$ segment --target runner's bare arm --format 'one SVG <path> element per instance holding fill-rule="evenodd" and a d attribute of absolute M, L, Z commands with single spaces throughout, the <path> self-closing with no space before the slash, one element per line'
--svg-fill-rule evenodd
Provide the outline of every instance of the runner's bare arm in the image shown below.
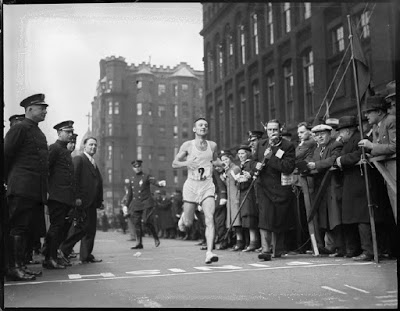
<path fill-rule="evenodd" d="M 213 153 L 213 157 L 212 161 L 211 161 L 213 165 L 218 166 L 222 166 L 222 162 L 221 161 L 218 157 L 217 144 L 215 142 L 211 141 L 210 142 L 210 146 Z"/>
<path fill-rule="evenodd" d="M 179 150 L 172 163 L 172 167 L 175 168 L 180 168 L 187 167 L 188 165 L 188 161 L 186 160 L 188 153 L 188 142 L 184 142 L 181 146 Z"/>

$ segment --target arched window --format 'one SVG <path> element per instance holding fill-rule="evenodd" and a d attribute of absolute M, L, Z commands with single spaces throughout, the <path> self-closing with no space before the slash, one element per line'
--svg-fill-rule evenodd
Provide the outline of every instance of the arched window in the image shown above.
<path fill-rule="evenodd" d="M 276 118 L 276 113 L 275 94 L 275 81 L 274 72 L 272 71 L 270 71 L 267 76 L 267 102 L 269 110 L 269 119 L 273 119 Z"/>
<path fill-rule="evenodd" d="M 267 15 L 266 19 L 267 27 L 266 36 L 267 34 L 267 40 L 266 40 L 270 46 L 271 45 L 274 44 L 274 29 L 273 16 L 272 3 L 270 2 L 268 3 L 267 4 Z"/>
<path fill-rule="evenodd" d="M 140 137 L 142 136 L 142 124 L 137 124 L 137 136 Z"/>
<path fill-rule="evenodd" d="M 284 79 L 285 95 L 286 117 L 286 122 L 290 123 L 290 122 L 294 121 L 294 113 L 293 96 L 294 82 L 292 66 L 291 60 L 287 60 L 283 66 Z"/>
<path fill-rule="evenodd" d="M 240 48 L 240 54 L 239 52 L 240 59 L 240 63 L 241 65 L 245 64 L 246 58 L 246 41 L 245 32 L 245 28 L 243 24 L 240 24 L 238 27 Z"/>
<path fill-rule="evenodd" d="M 118 115 L 119 113 L 119 102 L 115 102 L 114 107 L 114 114 Z"/>
<path fill-rule="evenodd" d="M 109 110 L 108 108 L 108 114 L 111 115 L 113 114 L 113 105 L 112 101 L 109 101 L 108 106 Z"/>
<path fill-rule="evenodd" d="M 303 64 L 304 82 L 304 89 L 305 99 L 304 97 L 305 109 L 306 115 L 310 115 L 313 114 L 314 110 L 314 102 L 313 98 L 314 90 L 314 70 L 313 57 L 313 53 L 311 49 L 307 49 L 309 50 L 306 50 L 302 57 Z"/>
<path fill-rule="evenodd" d="M 226 51 L 225 52 L 226 56 L 226 60 L 227 60 L 225 65 L 226 67 L 226 73 L 228 74 L 232 73 L 234 66 L 234 48 L 233 39 L 231 31 L 229 24 L 228 23 L 225 27 L 225 40 L 226 42 L 225 47 Z"/>
<path fill-rule="evenodd" d="M 259 48 L 258 25 L 258 18 L 257 13 L 254 12 L 251 16 L 252 28 L 252 47 L 253 55 L 258 55 L 259 53 Z"/>
<path fill-rule="evenodd" d="M 108 126 L 108 135 L 111 136 L 112 136 L 113 127 L 112 123 L 109 123 Z"/>

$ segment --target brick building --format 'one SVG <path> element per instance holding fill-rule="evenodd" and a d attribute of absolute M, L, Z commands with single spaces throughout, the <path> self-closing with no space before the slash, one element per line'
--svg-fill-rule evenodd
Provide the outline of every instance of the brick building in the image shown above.
<path fill-rule="evenodd" d="M 306 3 L 275 2 L 255 3 L 227 3 L 203 3 L 203 28 L 200 34 L 204 37 L 205 91 L 206 115 L 210 120 L 210 139 L 214 139 L 221 148 L 231 148 L 247 139 L 247 130 L 262 130 L 261 122 L 276 118 L 286 125 L 288 131 L 295 133 L 297 123 L 314 118 L 321 106 L 319 117 L 323 117 L 326 111 L 324 98 L 332 104 L 329 110 L 329 117 L 339 117 L 345 114 L 357 114 L 352 67 L 343 75 L 346 66 L 350 59 L 347 15 L 357 24 L 360 32 L 363 51 L 368 62 L 375 91 L 382 91 L 388 82 L 395 79 L 394 53 L 395 39 L 394 30 L 395 14 L 394 3 L 341 3 L 331 2 Z M 335 91 L 342 75 L 344 78 L 334 97 Z M 342 62 L 335 79 L 335 73 Z M 327 91 L 332 82 L 331 90 Z"/>
<path fill-rule="evenodd" d="M 203 72 L 192 69 L 189 65 L 183 62 L 173 68 L 152 66 L 146 63 L 128 65 L 123 57 L 110 56 L 100 61 L 100 78 L 97 85 L 97 94 L 92 103 L 92 127 L 91 134 L 98 139 L 99 148 L 95 156 L 103 175 L 105 204 L 111 211 L 111 202 L 114 201 L 114 207 L 118 207 L 120 201 L 125 193 L 123 181 L 132 175 L 131 161 L 135 159 L 143 159 L 143 170 L 160 179 L 165 179 L 167 183 L 166 192 L 171 194 L 176 188 L 181 188 L 186 177 L 183 170 L 174 170 L 171 165 L 174 157 L 179 147 L 184 141 L 192 138 L 192 123 L 197 116 L 204 115 L 203 80 Z"/>

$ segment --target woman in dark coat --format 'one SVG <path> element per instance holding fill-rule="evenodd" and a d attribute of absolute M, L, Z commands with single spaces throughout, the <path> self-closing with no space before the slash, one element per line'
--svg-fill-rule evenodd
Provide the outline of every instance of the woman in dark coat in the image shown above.
<path fill-rule="evenodd" d="M 248 229 L 249 233 L 250 241 L 249 245 L 242 251 L 245 252 L 255 251 L 259 243 L 257 240 L 258 222 L 258 213 L 259 213 L 256 200 L 255 190 L 253 186 L 250 189 L 251 182 L 252 182 L 256 164 L 251 158 L 251 147 L 243 145 L 238 148 L 237 152 L 240 162 L 241 173 L 238 179 L 238 184 L 240 192 L 240 196 L 239 201 L 242 206 L 240 214 L 241 215 L 242 227 Z M 246 198 L 245 199 L 246 193 L 248 193 Z"/>

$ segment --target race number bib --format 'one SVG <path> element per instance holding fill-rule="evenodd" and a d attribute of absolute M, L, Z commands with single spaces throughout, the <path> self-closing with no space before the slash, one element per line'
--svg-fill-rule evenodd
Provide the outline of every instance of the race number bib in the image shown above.
<path fill-rule="evenodd" d="M 205 166 L 207 167 L 200 167 L 195 170 L 191 170 L 189 175 L 189 179 L 190 178 L 194 180 L 205 180 L 211 176 L 211 167 L 209 166 Z"/>

